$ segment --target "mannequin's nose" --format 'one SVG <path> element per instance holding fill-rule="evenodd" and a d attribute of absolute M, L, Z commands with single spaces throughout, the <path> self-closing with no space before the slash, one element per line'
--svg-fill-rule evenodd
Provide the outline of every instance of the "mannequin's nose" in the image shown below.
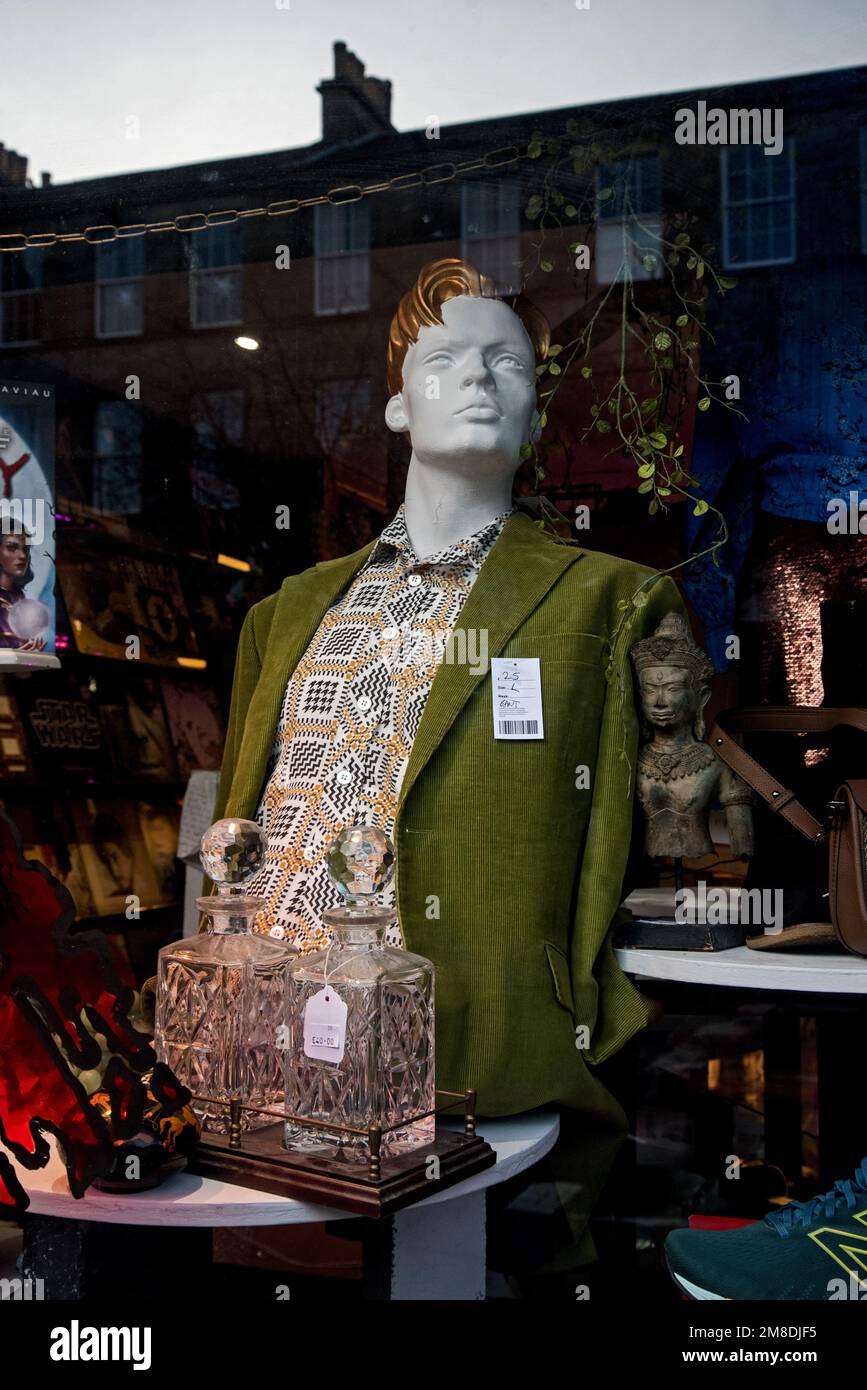
<path fill-rule="evenodd" d="M 462 375 L 461 384 L 462 388 L 469 387 L 487 379 L 488 377 L 488 369 L 483 358 L 480 356 L 474 360 L 467 364 Z"/>

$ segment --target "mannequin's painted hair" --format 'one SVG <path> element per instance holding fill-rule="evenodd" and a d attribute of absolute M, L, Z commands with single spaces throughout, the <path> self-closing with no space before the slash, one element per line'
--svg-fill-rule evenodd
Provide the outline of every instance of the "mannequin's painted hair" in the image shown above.
<path fill-rule="evenodd" d="M 550 326 L 544 314 L 522 295 L 509 298 L 499 295 L 493 280 L 467 261 L 452 257 L 429 262 L 421 269 L 414 285 L 402 298 L 391 323 L 387 354 L 387 382 L 390 395 L 399 394 L 403 383 L 403 364 L 409 347 L 417 341 L 421 327 L 443 323 L 442 306 L 447 300 L 465 293 L 473 297 L 500 298 L 514 311 L 526 329 L 538 363 L 545 359 L 550 343 Z"/>

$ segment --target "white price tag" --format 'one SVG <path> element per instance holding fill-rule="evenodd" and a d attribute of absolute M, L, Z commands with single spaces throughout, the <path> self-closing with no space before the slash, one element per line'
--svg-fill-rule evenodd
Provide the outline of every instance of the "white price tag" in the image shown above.
<path fill-rule="evenodd" d="M 540 663 L 538 658 L 491 658 L 494 739 L 519 740 L 544 738 L 542 707 Z"/>
<path fill-rule="evenodd" d="M 309 998 L 305 1007 L 303 1028 L 304 1038 L 303 1051 L 309 1058 L 338 1064 L 344 1057 L 348 1006 L 337 994 L 331 985 L 327 985 Z"/>

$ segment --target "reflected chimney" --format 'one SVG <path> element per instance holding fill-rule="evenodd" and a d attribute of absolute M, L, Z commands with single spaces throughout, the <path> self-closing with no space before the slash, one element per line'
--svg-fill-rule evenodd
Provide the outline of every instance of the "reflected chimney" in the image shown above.
<path fill-rule="evenodd" d="M 394 130 L 390 118 L 391 96 L 391 81 L 366 76 L 364 64 L 349 50 L 344 42 L 338 40 L 334 45 L 334 76 L 321 82 L 317 88 L 322 98 L 322 140 L 329 143 L 377 132 Z"/>

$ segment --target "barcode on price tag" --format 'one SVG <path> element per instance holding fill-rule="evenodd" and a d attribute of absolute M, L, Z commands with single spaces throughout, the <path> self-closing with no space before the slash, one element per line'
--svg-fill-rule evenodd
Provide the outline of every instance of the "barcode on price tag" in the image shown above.
<path fill-rule="evenodd" d="M 542 710 L 540 664 L 538 658 L 491 658 L 494 739 L 509 740 L 519 739 L 536 740 L 544 738 Z"/>

